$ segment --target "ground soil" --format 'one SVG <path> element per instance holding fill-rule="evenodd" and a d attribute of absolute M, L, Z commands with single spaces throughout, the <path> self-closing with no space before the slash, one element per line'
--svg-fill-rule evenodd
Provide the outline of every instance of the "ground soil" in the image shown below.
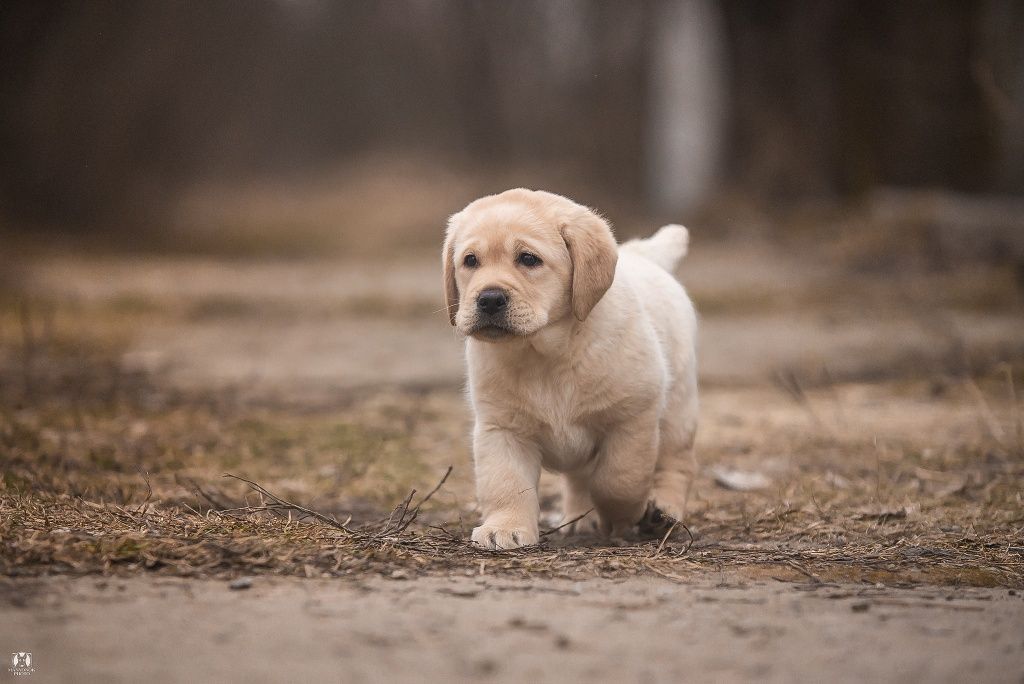
<path fill-rule="evenodd" d="M 393 258 L 293 260 L 64 254 L 41 248 L 6 264 L 0 320 L 0 375 L 4 537 L 0 649 L 33 652 L 36 681 L 314 681 L 530 680 L 589 681 L 1021 681 L 1024 676 L 1024 437 L 1018 391 L 1024 367 L 1024 302 L 1013 272 L 987 264 L 873 271 L 828 248 L 793 249 L 746 241 L 702 245 L 698 238 L 679 275 L 701 310 L 701 463 L 685 535 L 622 544 L 552 535 L 541 548 L 517 554 L 432 553 L 425 534 L 464 536 L 475 521 L 460 348 L 441 309 L 436 255 L 416 252 Z M 415 540 L 332 541 L 310 521 L 219 517 L 215 510 L 264 503 L 224 471 L 255 480 L 277 494 L 357 527 L 384 519 L 411 488 L 427 491 L 451 464 L 453 472 L 410 530 Z M 558 525 L 555 481 L 542 482 L 545 527 Z M 748 491 L 728 489 L 729 473 L 757 474 L 764 484 Z M 204 545 L 202 557 L 185 554 L 176 543 Z M 230 590 L 229 581 L 252 576 L 250 589 Z"/>
<path fill-rule="evenodd" d="M 35 671 L 30 681 L 60 682 L 291 681 L 496 681 L 631 682 L 836 681 L 1020 682 L 1024 660 L 1024 599 L 1003 589 L 932 588 L 902 589 L 868 586 L 810 586 L 712 572 L 683 586 L 657 577 L 581 582 L 473 577 L 432 577 L 413 581 L 370 578 L 355 580 L 256 579 L 248 590 L 230 590 L 226 582 L 149 577 L 27 580 L 5 588 L 5 618 L 0 627 L 0 642 L 33 652 Z"/>

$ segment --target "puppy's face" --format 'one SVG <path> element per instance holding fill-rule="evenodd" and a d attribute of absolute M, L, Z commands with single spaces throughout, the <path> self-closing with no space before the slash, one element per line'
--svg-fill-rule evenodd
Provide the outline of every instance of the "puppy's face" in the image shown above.
<path fill-rule="evenodd" d="M 593 212 L 561 196 L 530 190 L 512 190 L 477 200 L 450 218 L 443 254 L 446 301 L 451 322 L 461 334 L 491 341 L 531 335 L 550 323 L 572 314 L 582 321 L 612 283 L 618 250 L 608 225 Z"/>

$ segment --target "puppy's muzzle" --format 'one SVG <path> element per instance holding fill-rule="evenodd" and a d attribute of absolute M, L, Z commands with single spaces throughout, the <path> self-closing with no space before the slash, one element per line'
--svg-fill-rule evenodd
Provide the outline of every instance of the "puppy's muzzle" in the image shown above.
<path fill-rule="evenodd" d="M 485 339 L 495 340 L 506 337 L 514 333 L 509 321 L 509 309 L 510 299 L 509 294 L 506 290 L 499 288 L 488 288 L 481 291 L 476 298 L 476 316 L 470 334 Z"/>
<path fill-rule="evenodd" d="M 477 307 L 480 315 L 494 319 L 503 318 L 507 309 L 508 303 L 508 294 L 503 290 L 495 288 L 482 290 L 477 298 Z"/>

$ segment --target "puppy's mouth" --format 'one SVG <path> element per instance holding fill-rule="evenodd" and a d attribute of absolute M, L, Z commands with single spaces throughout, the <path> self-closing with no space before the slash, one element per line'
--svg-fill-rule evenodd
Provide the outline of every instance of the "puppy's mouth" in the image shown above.
<path fill-rule="evenodd" d="M 514 331 L 502 324 L 491 322 L 484 322 L 474 326 L 469 332 L 469 335 L 475 338 L 484 340 L 493 341 L 502 339 L 516 335 Z"/>

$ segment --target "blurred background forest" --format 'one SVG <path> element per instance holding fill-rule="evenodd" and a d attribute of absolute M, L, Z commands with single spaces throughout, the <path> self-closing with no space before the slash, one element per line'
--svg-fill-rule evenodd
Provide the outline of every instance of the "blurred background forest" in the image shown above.
<path fill-rule="evenodd" d="M 772 213 L 805 206 L 864 206 L 919 212 L 933 206 L 888 190 L 915 188 L 954 194 L 947 207 L 970 225 L 1003 235 L 986 241 L 988 251 L 1005 252 L 1021 203 L 967 200 L 962 193 L 1004 198 L 1024 192 L 1024 3 L 1013 0 L 926 2 L 652 0 L 648 2 L 592 2 L 581 0 L 328 2 L 324 0 L 275 0 L 46 2 L 9 0 L 0 5 L 0 215 L 7 234 L 39 230 L 71 237 L 111 235 L 121 247 L 296 252 L 359 251 L 435 245 L 445 216 L 477 195 L 516 185 L 550 188 L 622 218 L 689 220 L 696 215 L 720 232 L 747 226 L 738 207 Z"/>
<path fill-rule="evenodd" d="M 402 0 L 71 0 L 1 0 L 0 5 L 0 573 L 108 572 L 113 566 L 183 574 L 405 572 L 412 560 L 293 537 L 289 521 L 255 517 L 212 528 L 207 513 L 255 502 L 234 472 L 300 504 L 361 524 L 384 519 L 413 487 L 423 493 L 454 465 L 428 515 L 461 539 L 476 522 L 462 347 L 444 312 L 439 250 L 447 217 L 479 196 L 523 185 L 561 193 L 602 211 L 625 239 L 676 221 L 691 229 L 691 250 L 677 273 L 700 312 L 700 461 L 688 526 L 707 569 L 778 562 L 777 550 L 793 544 L 785 572 L 798 581 L 926 581 L 1022 587 L 1024 319 L 1024 0 Z M 557 524 L 557 484 L 545 476 L 540 486 L 546 526 Z M 557 566 L 606 574 L 605 560 L 568 561 Z M 870 631 L 904 653 L 905 623 L 894 633 Z M 693 573 L 692 556 L 673 556 L 673 573 Z M 722 542 L 744 544 L 737 556 L 721 555 Z M 110 517 L 96 502 L 133 507 Z M 246 533 L 250 521 L 285 526 Z M 117 680 L 129 658 L 118 658 L 109 670 Z M 865 654 L 873 647 L 836 637 Z M 734 473 L 755 475 L 737 489 Z M 640 549 L 643 564 L 662 551 Z"/>

